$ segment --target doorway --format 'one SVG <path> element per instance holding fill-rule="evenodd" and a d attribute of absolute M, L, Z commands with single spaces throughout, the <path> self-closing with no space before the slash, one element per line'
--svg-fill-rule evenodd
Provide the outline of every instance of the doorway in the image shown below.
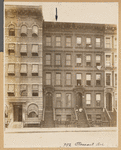
<path fill-rule="evenodd" d="M 111 93 L 107 93 L 106 96 L 106 107 L 108 111 L 112 111 L 112 97 Z"/>
<path fill-rule="evenodd" d="M 76 104 L 77 108 L 82 108 L 83 106 L 82 98 L 82 94 L 81 93 L 77 93 L 76 98 Z"/>
<path fill-rule="evenodd" d="M 12 106 L 14 107 L 14 121 L 17 122 L 22 122 L 22 105 L 16 105 Z"/>
<path fill-rule="evenodd" d="M 46 105 L 45 106 L 46 110 L 52 110 L 53 105 L 52 102 L 52 95 L 49 91 L 46 95 Z"/>

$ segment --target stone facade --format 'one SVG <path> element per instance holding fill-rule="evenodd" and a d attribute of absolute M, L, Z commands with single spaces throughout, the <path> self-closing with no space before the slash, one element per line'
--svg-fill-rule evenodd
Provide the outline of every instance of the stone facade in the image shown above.
<path fill-rule="evenodd" d="M 39 124 L 39 126 L 49 127 L 56 127 L 59 121 L 59 126 L 66 126 L 69 120 L 68 126 L 86 126 L 90 126 L 96 122 L 101 122 L 101 126 L 110 126 L 116 124 L 115 115 L 117 111 L 117 29 L 116 25 L 93 24 L 81 23 L 70 23 L 48 22 L 44 22 L 42 15 L 42 8 L 33 6 L 5 6 L 5 99 L 8 110 L 8 118 L 9 122 L 23 122 L 24 126 L 32 124 Z M 81 115 L 81 111 L 85 113 Z"/>

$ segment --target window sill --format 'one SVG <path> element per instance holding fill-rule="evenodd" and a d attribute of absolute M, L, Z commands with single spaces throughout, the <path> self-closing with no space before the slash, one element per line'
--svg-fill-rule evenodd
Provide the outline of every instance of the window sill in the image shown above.
<path fill-rule="evenodd" d="M 73 87 L 73 85 L 64 85 L 64 87 Z"/>

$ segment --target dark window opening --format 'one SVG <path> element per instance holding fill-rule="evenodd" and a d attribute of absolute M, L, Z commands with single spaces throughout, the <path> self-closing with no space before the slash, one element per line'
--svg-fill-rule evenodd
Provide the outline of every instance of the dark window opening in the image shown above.
<path fill-rule="evenodd" d="M 32 76 L 38 76 L 38 73 L 32 73 Z"/>
<path fill-rule="evenodd" d="M 86 62 L 86 66 L 91 66 L 91 62 Z"/>
<path fill-rule="evenodd" d="M 97 86 L 101 85 L 101 81 L 100 80 L 96 80 L 96 84 Z"/>
<path fill-rule="evenodd" d="M 27 76 L 27 73 L 21 73 L 21 76 Z"/>
<path fill-rule="evenodd" d="M 38 96 L 38 92 L 36 92 L 38 91 L 34 92 L 33 91 L 32 96 Z"/>
<path fill-rule="evenodd" d="M 87 85 L 91 85 L 91 81 L 86 81 Z"/>
<path fill-rule="evenodd" d="M 15 94 L 13 93 L 8 93 L 8 96 L 15 96 Z"/>
<path fill-rule="evenodd" d="M 86 115 L 88 116 L 88 120 L 92 120 L 92 118 L 91 114 Z"/>
<path fill-rule="evenodd" d="M 9 36 L 15 36 L 15 30 L 14 29 L 10 29 L 9 32 Z"/>
<path fill-rule="evenodd" d="M 21 53 L 21 56 L 27 56 L 27 53 Z"/>
<path fill-rule="evenodd" d="M 80 86 L 81 84 L 81 80 L 77 80 L 77 86 Z"/>
<path fill-rule="evenodd" d="M 32 56 L 38 56 L 38 53 L 32 53 Z"/>

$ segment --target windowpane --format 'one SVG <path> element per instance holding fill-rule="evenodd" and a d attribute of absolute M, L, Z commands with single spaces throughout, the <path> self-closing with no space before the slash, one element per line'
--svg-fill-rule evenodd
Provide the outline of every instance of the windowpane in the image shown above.
<path fill-rule="evenodd" d="M 21 65 L 21 73 L 26 73 L 27 71 L 27 65 Z"/>
<path fill-rule="evenodd" d="M 105 41 L 106 40 L 105 42 L 106 46 L 105 44 L 106 48 L 111 48 L 111 37 L 106 37 Z"/>
<path fill-rule="evenodd" d="M 96 47 L 100 47 L 100 38 L 96 38 Z"/>
<path fill-rule="evenodd" d="M 61 37 L 56 37 L 56 46 L 61 46 Z"/>
<path fill-rule="evenodd" d="M 66 55 L 66 65 L 71 65 L 71 55 Z"/>
<path fill-rule="evenodd" d="M 81 42 L 81 37 L 77 37 L 77 44 L 79 44 L 80 46 Z"/>
<path fill-rule="evenodd" d="M 89 105 L 91 104 L 91 94 L 86 94 L 86 104 Z"/>
<path fill-rule="evenodd" d="M 107 73 L 106 76 L 106 85 L 110 85 L 111 78 L 111 74 Z"/>
<path fill-rule="evenodd" d="M 32 48 L 32 53 L 38 53 L 38 45 L 33 45 Z"/>
<path fill-rule="evenodd" d="M 66 94 L 66 105 L 67 107 L 71 107 L 71 94 Z"/>
<path fill-rule="evenodd" d="M 46 37 L 46 46 L 51 46 L 51 37 Z"/>
<path fill-rule="evenodd" d="M 66 47 L 71 47 L 71 39 L 72 38 L 68 37 L 66 39 Z"/>
<path fill-rule="evenodd" d="M 101 95 L 100 94 L 96 94 L 96 101 L 100 101 L 101 99 Z"/>
<path fill-rule="evenodd" d="M 90 74 L 86 74 L 86 80 L 91 80 L 91 75 Z"/>
<path fill-rule="evenodd" d="M 61 74 L 60 73 L 56 73 L 56 85 L 60 85 L 61 83 Z"/>
<path fill-rule="evenodd" d="M 71 85 L 71 74 L 66 74 L 66 85 Z"/>
<path fill-rule="evenodd" d="M 61 95 L 62 94 L 58 93 L 56 95 L 56 105 L 57 107 L 61 107 Z"/>
<path fill-rule="evenodd" d="M 8 73 L 14 73 L 14 64 L 13 66 L 12 64 L 8 66 Z"/>
<path fill-rule="evenodd" d="M 27 53 L 27 46 L 28 45 L 25 44 L 21 45 L 21 49 L 20 52 L 23 53 Z"/>
<path fill-rule="evenodd" d="M 96 62 L 100 62 L 101 60 L 101 56 L 100 55 L 96 55 Z"/>
<path fill-rule="evenodd" d="M 109 67 L 111 66 L 111 55 L 106 55 L 106 66 Z"/>
<path fill-rule="evenodd" d="M 60 54 L 57 54 L 56 57 L 56 65 L 60 65 Z"/>
<path fill-rule="evenodd" d="M 46 65 L 50 65 L 51 63 L 51 55 L 50 54 L 46 54 Z"/>
<path fill-rule="evenodd" d="M 92 56 L 88 55 L 86 57 L 86 62 L 90 62 L 91 61 L 91 57 Z"/>
<path fill-rule="evenodd" d="M 91 44 L 91 38 L 86 38 L 86 44 Z"/>
<path fill-rule="evenodd" d="M 46 85 L 50 85 L 51 83 L 51 74 L 50 73 L 46 73 Z"/>
<path fill-rule="evenodd" d="M 38 65 L 32 65 L 32 73 L 38 73 Z"/>

